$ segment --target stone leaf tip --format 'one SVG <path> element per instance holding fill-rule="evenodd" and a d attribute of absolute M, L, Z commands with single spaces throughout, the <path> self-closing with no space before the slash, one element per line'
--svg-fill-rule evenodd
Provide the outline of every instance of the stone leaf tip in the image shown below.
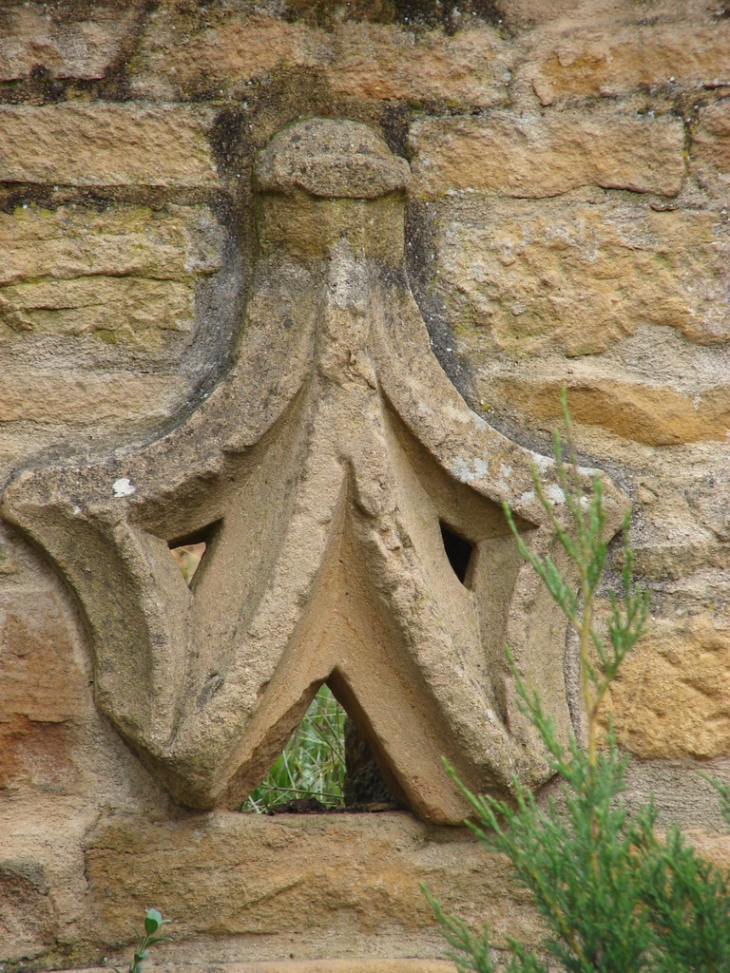
<path fill-rule="evenodd" d="M 383 139 L 365 124 L 348 120 L 313 118 L 289 127 L 276 135 L 259 155 L 255 171 L 256 186 L 259 191 L 288 194 L 300 189 L 315 197 L 374 199 L 408 187 L 411 175 L 408 163 L 392 153 Z"/>

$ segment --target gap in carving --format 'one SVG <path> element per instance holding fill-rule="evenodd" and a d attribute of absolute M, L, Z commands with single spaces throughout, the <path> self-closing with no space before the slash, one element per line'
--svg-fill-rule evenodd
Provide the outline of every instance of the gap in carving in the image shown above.
<path fill-rule="evenodd" d="M 218 521 L 192 533 L 168 541 L 168 545 L 186 583 L 191 586 L 193 579 L 201 564 L 203 557 L 210 546 L 220 524 Z"/>
<path fill-rule="evenodd" d="M 474 545 L 451 529 L 444 522 L 440 521 L 440 529 L 444 548 L 450 564 L 459 581 L 465 586 L 467 574 L 474 550 Z"/>
<path fill-rule="evenodd" d="M 257 786 L 240 809 L 245 812 L 276 814 L 280 813 L 359 812 L 394 810 L 401 806 L 393 796 L 383 778 L 369 742 L 326 684 L 321 686 L 302 720 L 264 780 Z"/>
<path fill-rule="evenodd" d="M 318 691 L 306 714 L 266 776 L 247 799 L 242 809 L 247 812 L 270 813 L 284 812 L 305 813 L 344 807 L 345 769 L 345 724 L 347 716 L 327 685 L 322 685 Z"/>
<path fill-rule="evenodd" d="M 174 557 L 184 579 L 189 587 L 198 568 L 206 549 L 205 541 L 196 544 L 184 545 L 171 548 L 171 552 Z"/>

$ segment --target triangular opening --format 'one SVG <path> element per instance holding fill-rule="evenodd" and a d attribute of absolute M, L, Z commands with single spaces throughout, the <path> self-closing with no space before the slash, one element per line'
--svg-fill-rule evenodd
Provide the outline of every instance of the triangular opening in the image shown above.
<path fill-rule="evenodd" d="M 248 797 L 241 810 L 247 812 L 275 814 L 280 813 L 312 813 L 328 811 L 373 811 L 394 809 L 399 806 L 384 781 L 369 743 L 326 685 L 321 686 L 299 725 L 264 779 Z"/>
<path fill-rule="evenodd" d="M 243 811 L 266 813 L 287 810 L 294 812 L 325 810 L 344 806 L 345 768 L 345 731 L 346 713 L 327 686 L 323 684 L 318 691 L 301 722 L 264 779 L 253 791 L 242 807 Z"/>
<path fill-rule="evenodd" d="M 474 545 L 458 534 L 443 522 L 440 521 L 440 527 L 444 549 L 452 569 L 460 582 L 466 584 L 467 574 L 474 549 Z"/>
<path fill-rule="evenodd" d="M 186 583 L 191 586 L 194 577 L 200 566 L 202 559 L 210 545 L 217 530 L 220 525 L 220 520 L 194 532 L 168 541 L 168 545 Z"/>

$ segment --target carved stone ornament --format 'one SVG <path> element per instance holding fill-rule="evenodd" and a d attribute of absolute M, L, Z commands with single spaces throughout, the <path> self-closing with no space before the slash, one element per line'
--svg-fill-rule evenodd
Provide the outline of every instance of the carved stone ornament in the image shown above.
<path fill-rule="evenodd" d="M 508 643 L 525 680 L 539 691 L 563 738 L 571 731 L 565 673 L 566 624 L 531 569 L 519 557 L 500 504 L 507 500 L 531 549 L 561 560 L 532 483 L 531 464 L 536 464 L 558 511 L 563 503 L 551 461 L 505 438 L 467 407 L 431 352 L 429 336 L 408 284 L 404 258 L 404 200 L 410 169 L 368 127 L 355 122 L 309 119 L 280 132 L 260 155 L 256 169 L 258 254 L 236 356 L 228 373 L 195 412 L 152 444 L 120 450 L 101 463 L 23 470 L 4 493 L 2 513 L 48 554 L 81 604 L 94 656 L 96 704 L 178 802 L 196 808 L 238 807 L 264 775 L 301 719 L 319 686 L 326 681 L 368 739 L 391 792 L 418 815 L 434 822 L 461 822 L 464 800 L 442 770 L 443 755 L 471 790 L 508 792 L 513 778 L 536 787 L 550 776 L 541 745 L 516 706 L 515 689 L 502 652 Z M 202 538 L 208 548 L 189 588 L 169 548 Z M 601 474 L 608 512 L 607 531 L 616 532 L 627 497 Z M 462 546 L 462 581 L 451 567 L 442 537 Z M 582 470 L 587 489 L 594 471 Z"/>

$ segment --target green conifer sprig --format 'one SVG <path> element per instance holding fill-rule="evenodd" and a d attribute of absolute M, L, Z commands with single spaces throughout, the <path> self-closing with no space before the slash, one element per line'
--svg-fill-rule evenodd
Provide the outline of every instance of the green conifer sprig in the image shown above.
<path fill-rule="evenodd" d="M 524 684 L 507 649 L 521 709 L 541 737 L 560 784 L 557 798 L 541 802 L 514 779 L 514 803 L 471 793 L 450 773 L 472 806 L 477 823 L 467 822 L 484 845 L 508 857 L 516 883 L 529 891 L 546 933 L 538 951 L 509 939 L 507 973 L 545 973 L 556 968 L 573 973 L 730 973 L 730 888 L 726 875 L 697 855 L 676 827 L 663 836 L 656 832 L 657 813 L 651 802 L 630 813 L 623 798 L 627 761 L 619 752 L 610 721 L 603 747 L 597 747 L 601 704 L 626 655 L 646 631 L 648 596 L 637 588 L 632 577 L 633 556 L 628 543 L 628 516 L 624 524 L 624 546 L 620 593 L 609 593 L 610 615 L 601 634 L 596 621 L 596 596 L 605 571 L 608 551 L 604 535 L 604 501 L 598 476 L 588 496 L 582 493 L 565 390 L 561 399 L 567 434 L 568 465 L 563 460 L 563 444 L 557 432 L 554 439 L 557 481 L 564 496 L 566 516 L 560 519 L 534 468 L 535 489 L 577 579 L 577 592 L 550 557 L 534 556 L 519 536 L 509 509 L 505 511 L 523 557 L 532 565 L 578 634 L 581 694 L 587 733 L 586 749 L 573 738 L 562 744 L 536 690 Z M 456 916 L 448 915 L 424 888 L 460 973 L 495 973 L 497 968 L 487 926 L 478 937 Z M 730 824 L 730 786 L 707 778 L 720 796 L 723 815 Z"/>

